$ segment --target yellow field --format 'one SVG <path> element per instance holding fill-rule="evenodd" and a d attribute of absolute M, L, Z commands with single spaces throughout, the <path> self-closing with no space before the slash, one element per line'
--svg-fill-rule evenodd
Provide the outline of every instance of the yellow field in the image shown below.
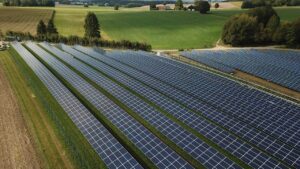
<path fill-rule="evenodd" d="M 37 9 L 17 8 L 7 8 L 1 7 L 0 10 L 0 30 L 4 33 L 9 30 L 12 31 L 16 31 L 29 32 L 32 34 L 36 34 L 36 27 L 39 21 L 39 20 L 43 19 L 46 24 L 51 17 L 53 10 L 47 9 Z"/>

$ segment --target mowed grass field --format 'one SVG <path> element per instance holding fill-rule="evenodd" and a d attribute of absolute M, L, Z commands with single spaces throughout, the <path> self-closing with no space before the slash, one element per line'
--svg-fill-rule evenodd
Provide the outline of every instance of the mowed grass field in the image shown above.
<path fill-rule="evenodd" d="M 223 25 L 229 17 L 235 14 L 246 11 L 239 9 L 230 9 L 218 10 L 212 9 L 212 14 L 202 15 L 196 12 L 180 11 L 149 11 L 147 7 L 137 8 L 122 8 L 118 11 L 114 11 L 112 7 L 103 7 L 93 6 L 86 8 L 79 6 L 61 6 L 54 8 L 0 8 L 0 29 L 4 32 L 10 29 L 16 31 L 30 32 L 35 34 L 37 22 L 42 18 L 46 20 L 50 17 L 53 10 L 56 10 L 55 23 L 58 29 L 59 33 L 66 36 L 73 35 L 84 36 L 84 19 L 88 11 L 95 12 L 100 22 L 102 38 L 112 40 L 128 40 L 150 43 L 154 49 L 176 49 L 207 48 L 215 46 L 221 35 Z M 299 17 L 300 7 L 283 7 L 276 9 L 282 20 L 294 20 Z"/>
<path fill-rule="evenodd" d="M 60 33 L 64 35 L 70 35 L 75 34 L 81 36 L 84 34 L 83 24 L 85 15 L 87 11 L 91 11 L 95 12 L 100 22 L 102 35 L 105 39 L 116 40 L 127 40 L 145 42 L 151 44 L 154 49 L 206 48 L 213 47 L 220 37 L 223 25 L 230 16 L 245 11 L 245 10 L 236 9 L 226 10 L 213 10 L 211 14 L 205 15 L 201 15 L 197 12 L 177 11 L 154 11 L 132 10 L 124 10 L 124 8 L 119 11 L 115 11 L 111 8 L 99 8 L 95 7 L 90 9 L 84 8 L 71 9 L 65 10 L 57 9 L 57 13 L 55 18 L 55 22 Z M 288 8 L 276 8 L 282 20 L 293 20 L 299 17 L 300 8 Z"/>
<path fill-rule="evenodd" d="M 4 33 L 9 30 L 14 31 L 29 32 L 32 34 L 36 34 L 36 28 L 38 23 L 41 19 L 45 21 L 46 23 L 51 18 L 53 11 L 52 9 L 35 9 L 29 8 L 31 9 L 23 8 L 14 8 L 10 7 L 8 8 L 0 7 L 0 30 Z"/>

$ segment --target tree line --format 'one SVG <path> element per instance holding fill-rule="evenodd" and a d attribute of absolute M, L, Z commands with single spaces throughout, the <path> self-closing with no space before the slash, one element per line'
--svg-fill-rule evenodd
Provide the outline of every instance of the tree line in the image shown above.
<path fill-rule="evenodd" d="M 298 20 L 291 22 L 280 22 L 280 18 L 274 9 L 270 6 L 264 6 L 251 9 L 244 13 L 236 15 L 230 18 L 225 24 L 223 28 L 222 36 L 222 40 L 225 44 L 229 44 L 233 46 L 242 46 L 265 45 L 285 45 L 289 47 L 300 48 L 300 17 Z"/>
<path fill-rule="evenodd" d="M 43 20 L 40 20 L 37 26 L 37 34 L 33 35 L 29 33 L 8 31 L 6 34 L 6 38 L 16 37 L 19 39 L 25 40 L 44 41 L 55 43 L 64 43 L 69 45 L 73 45 L 77 44 L 85 46 L 97 46 L 113 48 L 123 48 L 127 49 L 138 50 L 151 51 L 152 47 L 148 43 L 132 42 L 127 40 L 115 41 L 101 39 L 100 26 L 97 18 L 95 14 L 90 12 L 86 15 L 84 26 L 85 32 L 84 37 L 81 37 L 73 35 L 67 37 L 59 35 L 59 34 L 55 26 L 53 21 L 55 12 L 51 18 L 46 25 Z M 0 30 L 0 36 L 3 35 Z M 10 40 L 9 38 L 5 40 Z"/>
<path fill-rule="evenodd" d="M 242 9 L 252 8 L 266 6 L 285 6 L 283 5 L 290 6 L 300 6 L 300 0 L 244 0 L 241 6 Z"/>
<path fill-rule="evenodd" d="M 55 4 L 54 0 L 4 0 L 3 2 L 3 6 L 47 6 L 51 7 L 55 6 Z"/>

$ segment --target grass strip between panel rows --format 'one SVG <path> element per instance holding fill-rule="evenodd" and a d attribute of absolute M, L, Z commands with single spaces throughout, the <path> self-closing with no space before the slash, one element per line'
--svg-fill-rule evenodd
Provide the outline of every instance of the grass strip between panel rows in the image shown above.
<path fill-rule="evenodd" d="M 66 80 L 55 70 L 47 63 L 41 58 L 33 51 L 31 49 L 24 45 L 32 54 L 50 70 L 67 88 L 78 98 L 81 102 L 107 129 L 124 147 L 127 151 L 131 153 L 134 158 L 145 168 L 157 168 L 152 162 L 152 161 L 145 156 L 127 137 L 111 122 L 92 104 Z M 48 52 L 50 51 L 45 50 Z"/>
<path fill-rule="evenodd" d="M 36 121 L 32 121 L 32 125 L 34 129 L 37 133 L 37 138 L 41 144 L 46 144 L 43 142 L 49 142 L 50 138 L 45 140 L 42 135 L 48 135 L 43 132 L 43 129 L 47 129 L 47 125 L 43 127 L 38 124 L 44 122 L 49 124 L 48 129 L 53 127 L 53 132 L 58 138 L 62 145 L 60 152 L 56 153 L 65 153 L 74 165 L 71 167 L 80 168 L 106 168 L 106 167 L 103 161 L 101 161 L 97 154 L 94 150 L 64 111 L 60 106 L 55 99 L 44 85 L 31 69 L 21 57 L 13 48 L 8 51 L 11 53 L 12 59 L 17 66 L 21 75 L 27 83 L 25 88 L 30 88 L 36 97 L 34 97 L 38 99 L 33 99 L 37 102 L 34 106 L 35 108 L 27 109 L 27 113 L 33 111 L 30 118 L 35 119 L 39 117 L 36 117 L 40 114 L 40 119 Z M 61 160 L 57 155 L 53 154 L 49 154 L 49 152 L 53 152 L 54 147 L 56 143 L 49 144 L 42 146 L 42 150 L 45 157 L 50 168 L 54 168 L 59 166 L 64 167 L 59 164 Z M 22 98 L 25 107 L 29 108 L 27 107 L 30 105 L 28 97 L 31 97 L 29 93 L 25 94 L 27 96 L 24 96 L 24 92 L 28 90 L 23 88 L 25 87 L 20 86 L 20 80 L 17 82 L 13 82 L 16 86 L 18 92 L 22 94 Z M 36 108 L 40 108 L 43 110 L 37 110 Z M 13 78 L 18 75 L 14 75 Z"/>
<path fill-rule="evenodd" d="M 119 69 L 106 63 L 95 57 L 91 56 L 89 56 L 103 63 L 132 78 L 136 80 L 142 84 L 154 90 L 168 98 L 187 109 L 199 116 L 205 119 L 209 122 L 223 129 L 233 135 L 252 146 L 258 150 L 270 156 L 274 159 L 287 166 L 291 167 L 290 165 L 278 158 L 264 150 L 258 147 L 247 140 L 242 138 L 238 135 L 232 132 L 231 131 L 215 122 L 203 115 L 203 113 L 193 110 L 188 107 L 182 103 L 168 96 L 167 96 L 163 93 L 134 77 Z M 192 130 L 190 131 L 196 135 L 198 135 L 194 132 L 198 132 L 197 131 L 184 124 L 179 120 L 175 117 L 171 115 L 165 115 L 167 116 L 172 119 L 173 119 L 179 123 L 177 124 L 183 125 L 182 127 L 186 128 L 187 130 Z M 168 113 L 158 106 L 150 101 L 148 102 L 150 102 L 156 107 L 164 112 L 168 114 Z M 138 70 L 131 66 L 126 64 L 125 65 L 130 67 L 136 70 Z M 132 90 L 131 91 L 134 93 L 138 95 L 140 95 L 138 93 Z M 239 160 L 244 163 L 244 162 L 239 159 L 237 160 Z M 128 87 L 124 85 L 124 87 L 125 87 L 127 88 Z M 125 64 L 121 62 L 120 62 L 121 64 Z M 234 156 L 233 158 L 238 158 Z M 114 60 L 118 62 L 117 60 L 113 59 Z M 221 110 L 217 109 L 220 111 L 223 111 Z M 123 83 L 118 82 L 121 84 Z M 115 80 L 116 82 L 118 81 L 116 80 Z M 144 97 L 142 96 L 141 96 L 139 97 Z M 145 99 L 147 100 L 148 99 L 144 98 Z M 189 128 L 191 129 L 187 129 L 187 128 Z M 233 155 L 231 154 L 230 154 L 231 156 Z M 129 88 L 127 89 L 130 90 Z"/>
<path fill-rule="evenodd" d="M 151 125 L 145 120 L 123 103 L 93 81 L 84 75 L 73 67 L 56 56 L 56 55 L 45 49 L 46 51 L 50 53 L 71 69 L 88 82 L 98 90 L 123 109 L 131 116 L 136 120 L 142 124 L 143 126 L 149 130 L 163 142 L 173 149 L 176 152 L 192 165 L 197 168 L 204 168 L 204 166 L 187 153 L 174 143 L 171 141 L 164 135 Z"/>
<path fill-rule="evenodd" d="M 78 58 L 77 59 L 93 68 L 94 69 L 108 78 L 114 82 L 118 84 L 138 97 L 161 112 L 162 114 L 170 119 L 177 124 L 182 127 L 189 132 L 196 136 L 210 146 L 214 148 L 222 154 L 226 156 L 230 159 L 235 162 L 239 165 L 244 168 L 251 168 L 251 167 L 238 158 L 233 155 L 225 150 L 221 147 L 215 143 L 204 136 L 194 129 L 193 129 L 163 109 L 147 99 L 137 92 L 131 89 L 125 85 L 113 78 L 103 72 L 100 71 L 95 67 L 89 64 Z M 102 62 L 105 64 L 107 63 Z"/>

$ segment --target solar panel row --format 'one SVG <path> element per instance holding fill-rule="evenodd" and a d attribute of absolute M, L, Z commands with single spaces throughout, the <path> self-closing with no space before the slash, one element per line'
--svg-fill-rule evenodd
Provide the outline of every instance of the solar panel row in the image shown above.
<path fill-rule="evenodd" d="M 250 124 L 262 129 L 267 132 L 274 135 L 295 147 L 299 147 L 300 139 L 300 122 L 298 124 L 300 108 L 288 102 L 286 102 L 270 95 L 268 95 L 257 90 L 250 89 L 235 82 L 224 78 L 222 79 L 216 75 L 201 71 L 186 70 L 185 68 L 180 69 L 170 64 L 165 63 L 147 56 L 139 55 L 131 55 L 126 57 L 121 57 L 119 55 L 114 57 L 157 79 L 177 89 L 187 93 L 191 96 L 209 103 L 214 106 L 232 113 L 236 116 L 246 121 Z"/>
<path fill-rule="evenodd" d="M 81 59 L 92 66 L 105 73 L 126 85 L 137 92 L 144 96 L 148 99 L 155 103 L 179 119 L 183 122 L 195 129 L 206 136 L 227 149 L 232 152 L 234 151 L 238 156 L 242 156 L 242 160 L 243 159 L 248 162 L 254 157 L 249 156 L 246 154 L 250 154 L 254 155 L 258 152 L 252 147 L 246 144 L 244 146 L 240 146 L 241 142 L 240 141 L 223 130 L 223 131 L 217 127 L 212 125 L 208 122 L 196 115 L 191 112 L 185 108 L 171 100 L 154 90 L 144 85 L 132 78 L 120 72 L 115 69 L 92 58 L 81 54 L 73 54 L 75 56 Z M 275 154 L 279 158 L 286 161 L 291 165 L 294 163 L 299 156 L 295 151 L 278 144 L 278 142 L 272 144 L 277 146 L 270 147 L 269 142 L 267 145 L 268 138 L 264 135 L 260 135 L 263 140 L 264 145 L 271 148 L 270 154 Z M 76 49 L 83 51 L 91 56 L 103 61 L 109 61 L 109 59 L 102 55 L 90 49 L 79 46 L 77 46 Z M 248 150 L 248 151 L 241 153 L 244 149 Z M 255 157 L 264 156 L 262 154 Z M 114 65 L 119 67 L 120 69 L 120 65 Z M 259 146 L 259 147 L 267 148 L 263 146 Z M 112 59 L 110 63 L 113 63 Z M 209 109 L 205 111 L 211 111 Z"/>
<path fill-rule="evenodd" d="M 227 72 L 227 69 L 222 67 L 228 67 L 233 70 L 238 69 L 244 71 L 262 78 L 298 91 L 300 91 L 300 66 L 299 68 L 300 60 L 300 52 L 290 51 L 277 50 L 273 50 L 239 49 L 240 50 L 213 51 L 209 50 L 199 51 L 186 52 L 182 52 L 182 55 L 193 60 L 200 62 L 221 70 Z"/>
<path fill-rule="evenodd" d="M 32 42 L 28 42 L 26 45 L 63 77 L 66 80 L 79 92 L 105 116 L 125 135 L 126 135 L 131 142 L 141 151 L 156 165 L 160 168 L 175 168 L 179 166 L 183 168 L 193 168 L 187 162 L 171 149 L 160 140 L 148 130 L 129 115 L 125 111 L 119 107 L 82 78 L 57 59 Z"/>
<path fill-rule="evenodd" d="M 93 69 L 77 60 L 73 59 L 73 57 L 69 55 L 52 48 L 52 50 L 62 59 L 84 74 L 84 75 L 92 80 L 109 92 L 122 102 L 137 113 L 144 119 L 148 122 L 155 127 L 171 140 L 183 149 L 189 153 L 208 168 L 215 167 L 220 167 L 222 166 L 227 168 L 235 165 L 233 162 L 226 158 L 217 151 L 210 147 L 204 142 L 181 127 L 166 117 L 157 110 L 142 100 L 132 94 L 125 89 L 108 79 L 103 76 Z M 77 51 L 68 46 L 62 45 L 62 48 L 66 51 L 78 57 L 82 58 L 88 58 L 84 54 Z"/>
<path fill-rule="evenodd" d="M 28 51 L 19 43 L 12 43 L 12 45 L 28 65 L 41 80 L 68 115 L 70 118 L 86 138 L 105 163 L 108 168 L 142 168 L 141 166 L 128 152 L 109 132 L 79 101 L 49 70 L 41 63 Z"/>
<path fill-rule="evenodd" d="M 76 49 L 80 50 L 88 54 L 94 58 L 89 58 L 89 57 L 82 58 L 84 61 L 93 66 L 124 84 L 128 87 L 136 91 L 145 97 L 170 113 L 185 123 L 189 125 L 193 128 L 199 131 L 203 130 L 207 132 L 211 137 L 216 136 L 212 131 L 213 127 L 206 122 L 200 121 L 201 118 L 192 113 L 184 107 L 176 103 L 169 98 L 149 87 L 142 84 L 142 83 L 119 71 L 109 66 L 116 66 L 114 67 L 120 69 L 125 66 L 119 63 L 96 52 L 91 49 L 82 47 L 80 46 L 76 46 Z M 270 153 L 292 165 L 299 157 L 299 153 L 294 149 L 271 137 L 263 132 L 259 131 L 244 123 L 228 116 L 220 113 L 219 110 L 215 109 L 204 104 L 199 104 L 199 101 L 196 106 L 198 111 L 204 112 L 204 115 L 208 118 L 228 129 L 232 132 L 238 135 L 264 150 Z M 105 64 L 96 60 L 94 57 L 106 63 Z M 191 102 L 188 98 L 187 102 L 190 103 Z M 127 68 L 128 71 L 130 68 Z"/>
<path fill-rule="evenodd" d="M 298 140 L 300 127 L 299 118 L 300 107 L 265 93 L 247 87 L 225 78 L 166 58 L 158 57 L 146 52 L 118 51 L 107 53 L 98 51 L 80 46 L 71 47 L 61 44 L 63 51 L 46 43 L 39 44 L 56 55 L 55 57 L 34 43 L 28 41 L 27 46 L 66 80 L 110 121 L 140 150 L 159 168 L 193 168 L 189 164 L 142 125 L 81 77 L 56 58 L 57 57 L 76 69 L 127 106 L 184 150 L 208 168 L 240 168 L 235 163 L 200 139 L 163 114 L 168 113 L 199 133 L 209 139 L 253 168 L 285 168 L 289 165 L 296 168 L 300 166 L 300 141 Z M 15 48 L 24 48 L 18 52 L 24 52 L 38 62 L 43 68 L 43 72 L 48 72 L 39 77 L 46 85 L 74 122 L 109 168 L 142 168 L 136 161 L 122 146 L 81 103 L 77 99 L 71 92 L 19 43 L 14 43 Z M 106 77 L 107 75 L 124 85 L 163 109 L 164 113 L 149 104 L 135 95 L 135 94 Z M 291 63 L 300 59 L 291 54 L 284 57 L 291 62 L 290 71 L 299 71 L 296 65 Z M 232 68 L 219 62 L 217 65 L 230 72 Z M 106 143 L 96 142 L 95 138 Z M 98 125 L 91 127 L 86 125 Z M 97 128 L 99 124 L 103 128 Z"/>
<path fill-rule="evenodd" d="M 241 123 L 241 121 L 236 121 L 235 116 L 227 116 L 228 113 L 221 112 L 217 108 L 217 112 L 212 106 L 203 106 L 204 102 L 200 101 L 203 104 L 199 104 L 199 100 L 193 99 L 191 97 L 187 96 L 183 93 L 157 80 L 150 76 L 148 76 L 129 67 L 123 65 L 114 63 L 116 67 L 138 79 L 160 91 L 165 94 L 185 104 L 191 108 L 205 113 L 206 116 L 216 121 L 220 124 L 228 128 L 232 131 L 237 133 L 245 138 L 248 138 L 249 141 L 256 144 L 261 147 L 288 161 L 289 161 L 295 165 L 300 160 L 297 158 L 299 151 L 292 148 L 288 145 L 281 145 L 281 140 L 278 141 L 273 137 L 268 134 L 266 138 L 265 132 L 261 132 L 249 127 L 249 125 L 245 125 L 245 123 Z M 286 157 L 283 152 L 286 154 L 291 154 L 290 159 L 286 159 L 287 155 Z M 281 104 L 283 101 L 277 99 L 275 103 Z M 219 77 L 214 77 L 214 79 L 221 80 L 217 78 Z M 260 92 L 263 97 L 265 94 Z M 125 54 L 122 56 L 126 58 Z M 192 70 L 192 67 L 189 66 L 190 69 Z M 181 65 L 186 66 L 183 64 L 179 64 Z M 282 105 L 287 104 L 286 102 Z M 209 103 L 205 105 L 210 105 Z M 254 92 L 258 91 L 253 90 Z"/>

